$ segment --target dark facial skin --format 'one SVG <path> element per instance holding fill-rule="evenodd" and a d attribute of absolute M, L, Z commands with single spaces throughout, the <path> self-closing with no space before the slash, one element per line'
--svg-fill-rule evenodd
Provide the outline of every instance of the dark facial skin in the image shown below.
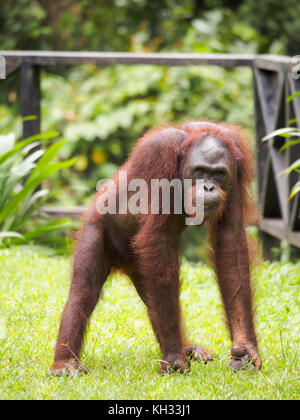
<path fill-rule="evenodd" d="M 204 179 L 203 187 L 204 189 L 204 206 L 205 218 L 215 213 L 220 206 L 224 197 L 221 191 L 228 192 L 231 184 L 231 156 L 227 147 L 223 145 L 221 141 L 216 137 L 212 136 L 205 137 L 205 139 L 195 143 L 188 156 L 183 168 L 183 178 L 188 179 L 192 179 L 195 183 L 196 179 Z"/>

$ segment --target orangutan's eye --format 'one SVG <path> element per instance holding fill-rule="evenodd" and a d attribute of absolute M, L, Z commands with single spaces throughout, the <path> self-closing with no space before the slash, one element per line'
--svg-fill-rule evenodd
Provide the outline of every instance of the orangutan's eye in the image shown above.
<path fill-rule="evenodd" d="M 196 167 L 195 169 L 195 173 L 199 176 L 204 175 L 205 173 L 205 168 L 201 167 Z"/>
<path fill-rule="evenodd" d="M 216 176 L 220 178 L 220 177 L 224 177 L 226 174 L 224 170 L 217 170 L 214 172 L 215 176 Z"/>

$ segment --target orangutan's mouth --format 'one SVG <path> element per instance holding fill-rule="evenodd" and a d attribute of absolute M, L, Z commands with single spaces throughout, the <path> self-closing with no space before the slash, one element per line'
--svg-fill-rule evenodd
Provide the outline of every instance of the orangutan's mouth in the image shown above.
<path fill-rule="evenodd" d="M 215 203 L 217 204 L 209 205 L 204 205 L 204 209 L 207 211 L 207 210 L 211 212 L 217 210 L 219 206 L 219 203 Z"/>

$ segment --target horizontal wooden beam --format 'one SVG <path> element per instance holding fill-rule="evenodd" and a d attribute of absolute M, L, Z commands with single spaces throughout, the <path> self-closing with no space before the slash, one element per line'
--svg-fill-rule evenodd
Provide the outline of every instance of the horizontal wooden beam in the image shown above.
<path fill-rule="evenodd" d="M 292 57 L 276 55 L 258 55 L 254 57 L 254 67 L 265 70 L 274 71 L 287 71 L 290 67 L 292 65 L 293 59 Z"/>
<path fill-rule="evenodd" d="M 80 52 L 58 51 L 5 51 L 0 51 L 0 55 L 4 56 L 6 60 L 6 73 L 7 75 L 17 69 L 24 61 L 34 65 L 46 66 L 63 65 L 78 65 L 82 64 L 111 65 L 121 64 L 128 65 L 152 65 L 175 66 L 204 65 L 213 65 L 225 67 L 236 67 L 240 66 L 253 67 L 274 71 L 287 70 L 292 63 L 292 58 L 284 56 L 274 55 L 234 54 L 208 54 L 170 53 L 137 53 L 115 52 Z"/>
<path fill-rule="evenodd" d="M 79 52 L 35 51 L 0 51 L 0 55 L 4 56 L 7 61 L 8 67 L 13 67 L 13 63 L 17 62 L 21 59 L 30 62 L 31 64 L 44 66 L 53 65 L 76 65 L 88 63 L 98 65 L 114 65 L 118 64 L 133 65 L 141 64 L 146 65 L 180 66 L 197 65 L 213 65 L 227 67 L 248 66 L 252 66 L 253 60 L 255 56 L 251 54 L 199 54 L 177 53 L 135 53 L 113 52 Z"/>
<path fill-rule="evenodd" d="M 41 213 L 45 213 L 51 216 L 56 219 L 66 218 L 70 218 L 74 220 L 79 219 L 80 219 L 82 215 L 87 208 L 83 206 L 76 206 L 67 208 L 51 206 L 44 206 L 39 208 L 39 212 Z"/>
<path fill-rule="evenodd" d="M 279 239 L 287 239 L 287 232 L 286 228 L 282 219 L 278 218 L 264 218 L 260 220 L 259 225 L 260 229 L 273 236 L 278 238 Z"/>
<path fill-rule="evenodd" d="M 11 73 L 20 67 L 22 63 L 22 58 L 20 57 L 14 57 L 16 58 L 8 57 L 10 58 L 5 57 L 6 61 L 6 77 Z"/>
<path fill-rule="evenodd" d="M 259 223 L 260 229 L 268 234 L 281 240 L 286 240 L 292 245 L 296 247 L 300 248 L 300 231 L 289 231 L 286 227 L 282 219 L 276 218 L 263 218 Z"/>
<path fill-rule="evenodd" d="M 300 248 L 300 232 L 289 232 L 288 234 L 282 219 L 272 218 L 265 218 L 260 221 L 259 225 L 260 229 L 268 234 L 281 240 L 284 239 L 288 240 L 290 244 Z M 69 208 L 64 208 L 49 206 L 44 206 L 39 209 L 39 213 L 45 213 L 51 216 L 56 219 L 66 218 L 70 218 L 74 220 L 81 219 L 82 215 L 87 208 L 83 206 L 76 206 Z"/>

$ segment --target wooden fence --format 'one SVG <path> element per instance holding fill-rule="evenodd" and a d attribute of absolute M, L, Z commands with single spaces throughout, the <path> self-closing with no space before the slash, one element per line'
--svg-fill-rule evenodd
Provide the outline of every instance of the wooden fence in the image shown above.
<path fill-rule="evenodd" d="M 91 52 L 58 52 L 36 51 L 0 51 L 0 55 L 6 59 L 6 76 L 20 68 L 21 74 L 20 99 L 22 116 L 36 115 L 37 119 L 23 122 L 23 136 L 27 137 L 39 133 L 41 120 L 40 103 L 41 98 L 40 83 L 40 67 L 47 66 L 91 64 L 102 66 L 121 64 L 126 65 L 137 65 L 141 64 L 170 66 L 213 65 L 225 67 L 232 67 L 245 66 L 251 68 L 253 73 L 254 105 L 256 136 L 257 178 L 258 202 L 261 209 L 262 218 L 259 225 L 264 248 L 266 254 L 283 239 L 291 245 L 300 248 L 300 197 L 299 193 L 293 200 L 288 200 L 289 192 L 299 178 L 299 174 L 293 172 L 290 176 L 278 175 L 300 156 L 300 145 L 280 151 L 281 146 L 288 140 L 282 137 L 276 137 L 266 142 L 261 141 L 262 137 L 276 129 L 292 125 L 288 122 L 293 119 L 293 125 L 300 128 L 300 96 L 296 97 L 291 101 L 287 101 L 288 96 L 300 90 L 300 79 L 294 70 L 297 63 L 289 57 L 269 55 L 205 54 L 155 53 L 137 54 L 133 53 Z M 48 208 L 48 212 L 54 215 L 68 215 L 75 218 L 82 209 L 74 208 L 69 210 Z"/>

